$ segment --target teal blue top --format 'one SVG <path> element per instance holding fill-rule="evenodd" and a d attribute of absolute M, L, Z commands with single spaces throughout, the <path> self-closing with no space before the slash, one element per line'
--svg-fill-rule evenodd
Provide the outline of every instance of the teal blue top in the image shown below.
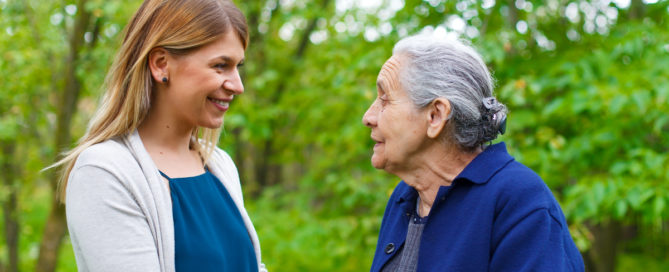
<path fill-rule="evenodd" d="M 239 211 L 223 184 L 207 169 L 205 173 L 198 176 L 181 178 L 171 178 L 160 172 L 169 182 L 173 210 L 175 245 L 175 261 L 176 271 L 258 271 L 255 253 L 252 242 Z"/>

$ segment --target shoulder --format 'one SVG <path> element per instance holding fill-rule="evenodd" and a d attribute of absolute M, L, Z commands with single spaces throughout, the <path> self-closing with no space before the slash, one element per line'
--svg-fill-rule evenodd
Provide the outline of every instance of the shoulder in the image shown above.
<path fill-rule="evenodd" d="M 238 171 L 234 162 L 228 153 L 218 147 L 215 147 L 207 163 L 210 170 L 222 181 L 227 184 L 232 185 L 236 188 L 241 186 Z"/>
<path fill-rule="evenodd" d="M 125 201 L 131 193 L 137 186 L 133 184 L 146 179 L 143 174 L 142 169 L 138 162 L 120 138 L 114 138 L 91 146 L 83 150 L 79 155 L 72 170 L 69 175 L 66 188 L 67 192 L 66 203 L 70 204 L 87 199 L 89 204 L 97 201 L 103 198 L 108 200 L 113 199 Z M 93 198 L 89 196 L 98 196 Z"/>
<path fill-rule="evenodd" d="M 549 188 L 546 185 L 541 177 L 528 167 L 514 160 L 508 164 L 493 176 L 489 182 L 496 187 L 500 187 L 506 196 L 515 196 L 513 195 L 527 196 L 539 194 L 542 195 L 550 192 Z"/>
<path fill-rule="evenodd" d="M 116 137 L 97 144 L 92 145 L 81 152 L 77 159 L 70 175 L 71 176 L 83 168 L 95 168 L 109 173 L 120 178 L 122 176 L 127 176 L 133 173 L 142 173 L 142 170 L 137 160 L 121 138 Z"/>
<path fill-rule="evenodd" d="M 507 165 L 492 177 L 489 184 L 498 190 L 497 203 L 497 209 L 515 210 L 521 213 L 525 212 L 529 213 L 537 210 L 544 209 L 554 216 L 561 217 L 557 214 L 561 214 L 559 206 L 553 194 L 541 177 L 528 167 L 514 160 Z"/>
<path fill-rule="evenodd" d="M 224 150 L 217 146 L 218 147 L 215 147 L 213 151 L 212 156 L 217 158 L 218 159 L 226 162 L 227 163 L 232 163 L 232 160 L 229 154 Z"/>
<path fill-rule="evenodd" d="M 228 171 L 234 170 L 236 172 L 237 170 L 233 160 L 232 159 L 228 153 L 222 149 L 218 147 L 215 147 L 212 153 L 210 158 L 211 164 L 215 165 L 215 167 L 219 167 L 223 170 Z"/>
<path fill-rule="evenodd" d="M 210 170 L 224 185 L 237 204 L 243 202 L 240 178 L 236 167 L 230 156 L 223 150 L 217 147 L 216 147 L 212 153 L 210 158 L 207 164 Z"/>

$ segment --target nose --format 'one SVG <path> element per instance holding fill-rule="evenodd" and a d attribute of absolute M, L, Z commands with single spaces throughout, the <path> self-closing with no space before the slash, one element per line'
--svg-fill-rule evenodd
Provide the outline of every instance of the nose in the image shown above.
<path fill-rule="evenodd" d="M 230 76 L 226 79 L 225 79 L 223 83 L 223 87 L 224 89 L 229 91 L 236 95 L 242 94 L 244 91 L 244 87 L 240 76 L 238 70 L 235 69 L 235 71 L 230 73 Z"/>
<path fill-rule="evenodd" d="M 377 125 L 377 117 L 378 109 L 376 101 L 372 103 L 363 116 L 362 121 L 364 125 L 371 128 Z"/>

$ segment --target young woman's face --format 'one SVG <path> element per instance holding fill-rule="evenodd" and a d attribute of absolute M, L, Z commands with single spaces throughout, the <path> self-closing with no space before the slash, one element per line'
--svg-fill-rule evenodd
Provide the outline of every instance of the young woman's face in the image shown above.
<path fill-rule="evenodd" d="M 172 108 L 172 112 L 177 120 L 185 125 L 196 127 L 217 128 L 223 124 L 223 115 L 227 111 L 234 96 L 243 93 L 244 89 L 238 70 L 244 59 L 244 47 L 235 32 L 230 30 L 217 40 L 183 56 L 168 56 L 168 68 L 169 80 L 163 96 L 161 102 L 166 103 Z"/>

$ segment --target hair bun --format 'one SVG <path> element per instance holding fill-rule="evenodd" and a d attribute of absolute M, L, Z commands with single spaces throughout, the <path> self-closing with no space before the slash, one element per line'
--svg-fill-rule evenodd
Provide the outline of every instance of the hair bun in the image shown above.
<path fill-rule="evenodd" d="M 482 120 L 483 139 L 486 141 L 491 141 L 495 139 L 498 134 L 504 134 L 506 130 L 506 106 L 501 103 L 494 97 L 487 97 L 482 99 L 482 103 L 483 109 L 481 122 Z"/>

